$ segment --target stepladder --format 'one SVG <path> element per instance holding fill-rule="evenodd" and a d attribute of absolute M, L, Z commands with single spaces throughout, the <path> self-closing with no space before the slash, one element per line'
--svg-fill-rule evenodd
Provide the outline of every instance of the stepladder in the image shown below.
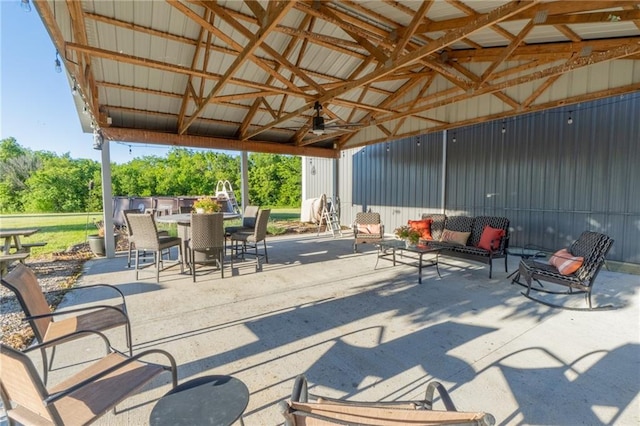
<path fill-rule="evenodd" d="M 323 203 L 323 207 L 321 219 L 318 224 L 318 236 L 323 222 L 325 225 L 325 232 L 331 232 L 333 237 L 342 236 L 342 231 L 339 217 L 336 205 L 338 201 L 332 201 Z"/>
<path fill-rule="evenodd" d="M 228 180 L 219 180 L 216 186 L 215 196 L 218 202 L 221 206 L 227 206 L 222 210 L 232 213 L 241 214 L 241 212 L 231 184 Z"/>

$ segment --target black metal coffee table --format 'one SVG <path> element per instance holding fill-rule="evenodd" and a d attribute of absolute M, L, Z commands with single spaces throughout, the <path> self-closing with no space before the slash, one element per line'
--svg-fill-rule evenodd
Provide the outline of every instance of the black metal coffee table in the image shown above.
<path fill-rule="evenodd" d="M 425 245 L 417 245 L 407 246 L 404 240 L 384 240 L 378 243 L 379 250 L 375 268 L 379 260 L 384 259 L 392 261 L 394 266 L 398 263 L 406 265 L 413 266 L 418 268 L 418 283 L 422 285 L 422 268 L 435 266 L 438 276 L 441 277 L 438 266 L 438 256 L 442 249 L 437 247 L 432 247 Z M 425 254 L 435 255 L 427 259 L 423 259 Z M 396 253 L 398 250 L 401 254 L 401 260 L 397 258 Z M 405 257 L 405 253 L 413 254 Z"/>
<path fill-rule="evenodd" d="M 546 254 L 538 248 L 516 247 L 507 247 L 506 251 L 508 255 L 520 257 L 523 259 L 536 258 L 542 258 L 546 257 Z M 507 279 L 513 277 L 511 282 L 512 284 L 516 283 L 522 285 L 519 281 L 520 278 L 519 267 L 513 272 L 507 276 Z"/>
<path fill-rule="evenodd" d="M 239 420 L 243 424 L 242 415 L 248 404 L 249 398 L 249 392 L 247 386 L 240 380 L 231 376 L 219 375 L 211 375 L 197 378 L 188 381 L 177 386 L 161 398 L 152 410 L 150 417 L 150 425 L 154 426 L 167 425 L 205 425 L 228 426 Z"/>

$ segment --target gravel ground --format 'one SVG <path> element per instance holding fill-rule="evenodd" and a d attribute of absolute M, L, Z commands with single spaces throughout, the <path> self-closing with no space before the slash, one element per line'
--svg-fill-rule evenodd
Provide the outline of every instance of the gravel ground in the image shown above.
<path fill-rule="evenodd" d="M 45 257 L 35 258 L 30 257 L 25 261 L 26 265 L 34 271 L 53 311 L 64 295 L 64 289 L 73 287 L 81 272 L 85 262 L 93 257 L 86 242 L 72 247 L 66 251 L 52 254 Z M 24 315 L 12 291 L 0 285 L 0 343 L 22 350 L 29 346 L 35 336 L 27 322 L 23 322 Z M 278 226 L 284 228 L 284 234 L 317 232 L 317 225 L 294 222 L 277 222 Z M 125 236 L 118 239 L 117 251 L 127 250 L 127 240 Z"/>

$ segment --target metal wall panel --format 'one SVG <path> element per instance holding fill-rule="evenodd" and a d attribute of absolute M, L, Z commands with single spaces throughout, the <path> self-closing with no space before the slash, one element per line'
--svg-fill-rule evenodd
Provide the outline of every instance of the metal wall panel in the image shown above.
<path fill-rule="evenodd" d="M 445 213 L 449 215 L 495 215 L 509 217 L 511 224 L 510 246 L 533 245 L 549 250 L 566 247 L 586 229 L 609 234 L 615 241 L 608 259 L 640 265 L 640 93 L 635 93 L 451 130 L 446 135 Z M 380 212 L 387 233 L 424 213 L 437 213 L 441 211 L 443 160 L 443 133 L 420 136 L 344 152 L 339 162 L 338 185 L 341 199 L 342 225 L 351 225 L 356 212 L 370 209 Z M 333 174 L 322 168 L 328 179 Z M 314 186 L 311 179 L 311 187 L 319 191 L 322 186 Z"/>

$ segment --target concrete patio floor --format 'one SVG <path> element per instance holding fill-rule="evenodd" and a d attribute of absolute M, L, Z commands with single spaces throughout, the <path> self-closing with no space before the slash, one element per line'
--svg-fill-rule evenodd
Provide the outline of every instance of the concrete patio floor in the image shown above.
<path fill-rule="evenodd" d="M 223 374 L 239 377 L 250 389 L 250 401 L 244 416 L 245 425 L 275 425 L 284 422 L 277 404 L 289 396 L 295 376 L 305 373 L 314 393 L 355 400 L 420 399 L 429 380 L 440 380 L 449 391 L 459 410 L 490 412 L 500 424 L 640 424 L 640 276 L 604 271 L 597 278 L 593 299 L 596 306 L 611 303 L 622 308 L 603 312 L 581 312 L 552 309 L 524 298 L 518 285 L 511 285 L 501 259 L 494 263 L 493 279 L 488 279 L 488 268 L 480 264 L 443 260 L 440 279 L 434 267 L 423 270 L 423 285 L 417 284 L 417 269 L 380 260 L 376 269 L 376 248 L 363 244 L 359 254 L 352 253 L 352 238 L 308 235 L 268 238 L 269 262 L 257 273 L 251 260 L 234 263 L 235 277 L 227 264 L 224 280 L 218 272 L 198 276 L 196 284 L 176 267 L 161 273 L 159 285 L 151 271 L 141 271 L 141 281 L 135 281 L 135 271 L 126 268 L 126 256 L 88 261 L 78 285 L 109 283 L 118 286 L 125 293 L 132 323 L 135 352 L 156 347 L 169 351 L 177 360 L 179 383 L 202 375 Z M 156 400 L 170 389 L 170 375 L 162 375 L 118 406 L 118 414 L 108 413 L 97 424 L 145 425 Z M 102 355 L 104 347 L 91 338 L 59 346 L 50 380 L 51 384 Z M 83 296 L 65 299 L 60 308 L 107 301 L 103 292 L 87 293 Z M 108 332 L 114 348 L 126 349 L 122 329 Z M 563 297 L 578 306 L 584 306 L 583 296 Z M 509 271 L 515 271 L 519 258 L 509 257 Z M 40 369 L 38 354 L 32 355 Z"/>

